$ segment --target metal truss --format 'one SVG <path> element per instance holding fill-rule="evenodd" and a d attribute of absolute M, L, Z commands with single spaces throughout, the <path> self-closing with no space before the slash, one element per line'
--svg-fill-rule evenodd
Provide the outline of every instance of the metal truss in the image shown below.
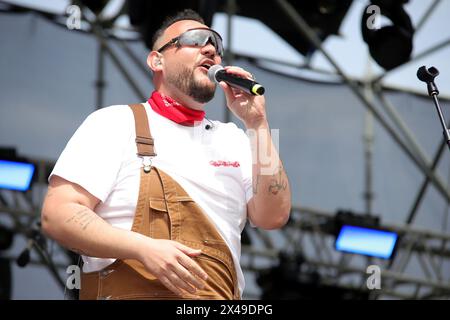
<path fill-rule="evenodd" d="M 294 256 L 299 254 L 304 258 L 303 267 L 316 270 L 321 276 L 321 283 L 343 288 L 367 291 L 371 299 L 450 299 L 450 275 L 445 268 L 450 262 L 450 234 L 446 234 L 404 226 L 392 225 L 382 225 L 385 229 L 399 234 L 400 241 L 394 261 L 389 261 L 338 252 L 334 248 L 334 234 L 329 230 L 334 221 L 334 213 L 310 208 L 293 208 L 290 221 L 283 229 L 269 232 L 249 227 L 245 228 L 252 244 L 243 245 L 242 250 L 241 264 L 244 270 L 258 276 L 262 272 L 277 265 L 281 252 Z M 35 221 L 39 220 L 41 204 L 47 186 L 45 178 L 38 180 L 28 192 L 24 193 L 0 190 L 0 214 L 9 216 L 13 222 L 13 232 L 27 237 Z M 39 259 L 29 262 L 32 264 L 45 266 L 58 283 L 64 288 L 64 281 L 61 276 L 69 264 L 74 264 L 70 254 L 59 246 L 55 247 L 54 254 L 59 256 L 58 262 L 54 262 L 50 253 L 36 244 L 32 247 L 38 254 Z M 382 286 L 380 290 L 368 291 L 366 284 L 369 275 L 366 268 L 370 265 L 380 266 L 381 272 Z M 44 172 L 54 164 L 40 160 L 38 172 Z M 14 261 L 18 258 L 10 255 L 6 257 Z M 65 255 L 61 263 L 61 252 Z M 417 266 L 411 271 L 410 265 Z"/>
<path fill-rule="evenodd" d="M 450 273 L 445 268 L 445 261 L 448 269 L 450 261 L 450 235 L 427 230 L 422 230 L 406 226 L 390 225 L 382 225 L 387 230 L 395 232 L 399 235 L 399 246 L 394 260 L 384 260 L 339 252 L 334 249 L 335 236 L 329 229 L 334 223 L 334 213 L 308 208 L 294 208 L 291 214 L 291 220 L 283 230 L 276 232 L 265 232 L 257 229 L 247 228 L 252 245 L 243 245 L 241 263 L 244 270 L 257 274 L 278 265 L 279 257 L 282 252 L 293 256 L 300 254 L 303 259 L 302 268 L 317 270 L 321 277 L 320 283 L 343 288 L 365 291 L 371 299 L 450 299 Z M 370 275 L 366 269 L 372 265 L 379 266 L 381 273 L 381 289 L 370 290 L 367 286 L 367 281 Z"/>

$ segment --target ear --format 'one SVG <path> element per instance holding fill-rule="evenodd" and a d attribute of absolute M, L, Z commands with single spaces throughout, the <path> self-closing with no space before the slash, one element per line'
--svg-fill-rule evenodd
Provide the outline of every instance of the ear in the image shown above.
<path fill-rule="evenodd" d="M 155 51 L 151 51 L 148 56 L 147 59 L 147 63 L 150 68 L 153 72 L 161 71 L 163 67 L 163 57 L 159 52 Z"/>

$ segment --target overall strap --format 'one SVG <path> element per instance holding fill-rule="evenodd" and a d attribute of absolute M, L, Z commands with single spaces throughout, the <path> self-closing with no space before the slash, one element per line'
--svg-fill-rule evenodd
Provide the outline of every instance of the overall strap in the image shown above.
<path fill-rule="evenodd" d="M 136 142 L 138 152 L 136 153 L 143 158 L 144 170 L 145 174 L 151 171 L 151 164 L 150 157 L 156 156 L 156 153 L 154 151 L 154 140 L 151 135 L 147 116 L 144 105 L 140 104 L 132 104 L 128 106 L 132 109 L 134 116 L 135 120 L 136 136 L 135 142 Z"/>
<path fill-rule="evenodd" d="M 154 141 L 151 135 L 146 112 L 145 107 L 141 104 L 132 104 L 129 105 L 133 112 L 135 120 L 136 135 L 136 139 L 135 139 L 137 146 L 138 151 L 138 155 L 142 157 L 145 156 L 156 156 L 156 153 L 154 151 Z"/>
<path fill-rule="evenodd" d="M 140 187 L 136 209 L 132 227 L 132 231 L 142 233 L 142 229 L 148 227 L 148 219 L 144 218 L 147 213 L 148 215 L 149 205 L 148 201 L 150 192 L 150 185 L 151 175 L 149 174 L 151 170 L 151 157 L 156 156 L 154 149 L 154 141 L 151 135 L 149 127 L 148 120 L 144 105 L 140 104 L 131 104 L 129 106 L 133 112 L 135 122 L 136 134 L 135 142 L 136 142 L 138 156 L 143 157 L 143 169 L 140 173 Z"/>

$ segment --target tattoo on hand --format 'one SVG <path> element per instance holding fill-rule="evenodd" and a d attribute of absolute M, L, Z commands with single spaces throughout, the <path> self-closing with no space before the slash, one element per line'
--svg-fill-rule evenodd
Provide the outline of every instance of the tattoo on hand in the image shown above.
<path fill-rule="evenodd" d="M 83 208 L 65 221 L 67 222 L 65 223 L 69 223 L 73 222 L 80 225 L 84 231 L 94 220 L 95 220 L 99 217 L 95 214 L 92 214 L 89 209 L 85 208 Z"/>

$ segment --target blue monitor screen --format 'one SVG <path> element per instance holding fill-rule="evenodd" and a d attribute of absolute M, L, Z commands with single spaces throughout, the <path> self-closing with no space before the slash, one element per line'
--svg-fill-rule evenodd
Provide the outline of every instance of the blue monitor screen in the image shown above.
<path fill-rule="evenodd" d="M 387 231 L 371 229 L 360 227 L 344 225 L 341 229 L 335 243 L 336 250 L 352 253 L 388 259 L 392 256 L 398 236 L 396 233 Z"/>
<path fill-rule="evenodd" d="M 28 190 L 32 179 L 35 168 L 34 164 L 28 163 L 16 162 L 10 161 L 0 160 L 0 189 L 8 189 L 13 190 L 24 191 Z"/>

